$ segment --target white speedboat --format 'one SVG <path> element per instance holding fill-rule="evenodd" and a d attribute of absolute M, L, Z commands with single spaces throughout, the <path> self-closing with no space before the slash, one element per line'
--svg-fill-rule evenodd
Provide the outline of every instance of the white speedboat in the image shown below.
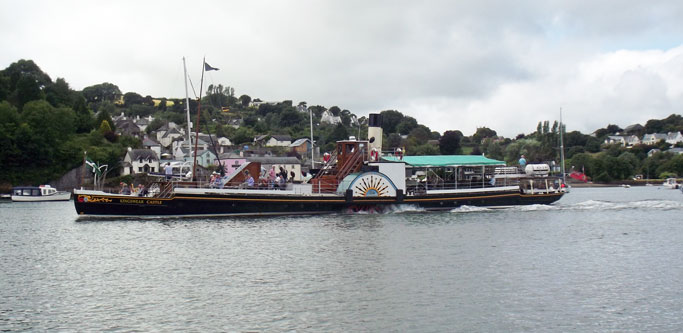
<path fill-rule="evenodd" d="M 681 185 L 677 183 L 676 178 L 667 178 L 663 184 L 662 185 L 667 188 L 674 189 L 678 189 L 680 186 Z"/>
<path fill-rule="evenodd" d="M 42 185 L 40 186 L 28 186 L 14 187 L 11 196 L 12 201 L 17 202 L 28 202 L 51 201 L 68 201 L 71 197 L 71 192 L 59 191 L 49 185 Z"/>

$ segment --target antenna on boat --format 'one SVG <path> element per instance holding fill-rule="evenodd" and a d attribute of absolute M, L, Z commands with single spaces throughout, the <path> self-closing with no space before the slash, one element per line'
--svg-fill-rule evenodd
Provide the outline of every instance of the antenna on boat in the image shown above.
<path fill-rule="evenodd" d="M 565 168 L 564 149 L 563 139 L 564 131 L 564 126 L 562 120 L 562 109 L 560 106 L 560 148 L 561 166 L 562 178 L 563 184 L 567 185 L 566 184 Z"/>

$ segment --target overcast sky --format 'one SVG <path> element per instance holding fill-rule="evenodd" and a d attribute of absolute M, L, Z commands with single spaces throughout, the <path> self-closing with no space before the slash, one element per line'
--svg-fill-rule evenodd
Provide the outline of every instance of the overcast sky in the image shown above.
<path fill-rule="evenodd" d="M 683 1 L 674 1 L 456 1 L 139 1 L 26 1 L 0 0 L 0 69 L 20 59 L 32 59 L 54 80 L 61 76 L 76 90 L 106 81 L 115 84 L 123 91 L 158 97 L 184 97 L 182 57 L 186 57 L 190 78 L 198 85 L 203 57 L 220 72 L 208 72 L 204 83 L 235 87 L 236 96 L 244 94 L 267 101 L 306 101 L 309 105 L 338 106 L 360 116 L 389 109 L 399 111 L 440 132 L 457 129 L 470 136 L 479 127 L 488 127 L 507 137 L 533 132 L 538 121 L 559 119 L 561 107 L 567 129 L 589 133 L 608 124 L 628 125 L 683 112 Z"/>

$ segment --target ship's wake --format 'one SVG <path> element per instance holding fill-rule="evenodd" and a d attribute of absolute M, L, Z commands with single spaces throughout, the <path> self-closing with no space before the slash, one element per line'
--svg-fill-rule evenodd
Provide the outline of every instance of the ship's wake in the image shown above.
<path fill-rule="evenodd" d="M 461 206 L 450 211 L 453 213 L 492 212 L 497 210 L 526 212 L 533 211 L 568 211 L 619 210 L 627 210 L 631 209 L 638 210 L 679 210 L 683 209 L 683 202 L 668 200 L 650 200 L 628 201 L 623 202 L 594 200 L 589 200 L 581 202 L 568 204 L 557 203 L 550 205 L 540 205 L 542 204 L 502 207 L 489 207 Z"/>

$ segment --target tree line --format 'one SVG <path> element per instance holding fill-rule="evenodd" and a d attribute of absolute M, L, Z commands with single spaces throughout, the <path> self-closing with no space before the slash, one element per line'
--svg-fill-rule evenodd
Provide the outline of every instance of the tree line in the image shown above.
<path fill-rule="evenodd" d="M 41 184 L 55 179 L 82 163 L 85 151 L 90 159 L 109 165 L 114 171 L 119 168 L 127 147 L 141 148 L 141 139 L 118 133 L 111 117 L 122 113 L 131 117 L 154 116 L 154 121 L 145 129 L 149 135 L 170 121 L 186 128 L 186 103 L 184 98 L 155 98 L 132 92 L 122 93 L 116 85 L 106 82 L 86 87 L 80 91 L 73 90 L 64 78 L 53 80 L 32 61 L 21 59 L 0 72 L 0 164 L 0 184 Z M 612 124 L 588 136 L 577 131 L 567 132 L 557 122 L 541 121 L 534 133 L 520 134 L 514 138 L 499 137 L 495 130 L 485 127 L 477 128 L 476 132 L 468 136 L 457 130 L 449 130 L 441 134 L 396 110 L 380 111 L 383 117 L 384 149 L 389 150 L 401 147 L 409 155 L 462 154 L 484 154 L 488 157 L 514 164 L 522 153 L 528 160 L 542 162 L 559 161 L 559 136 L 563 133 L 568 165 L 584 171 L 597 182 L 625 179 L 639 173 L 652 176 L 683 175 L 683 156 L 667 153 L 668 145 L 661 142 L 653 146 L 640 145 L 630 148 L 604 145 L 604 138 L 615 133 L 640 135 L 650 133 L 683 130 L 681 115 L 672 115 L 664 119 L 651 119 L 643 126 L 635 126 L 626 131 Z M 256 135 L 289 134 L 293 139 L 311 136 L 309 116 L 313 118 L 314 140 L 322 151 L 333 151 L 336 141 L 355 136 L 366 139 L 367 119 L 338 106 L 309 105 L 305 102 L 252 103 L 261 101 L 244 94 L 237 96 L 234 87 L 219 85 L 209 85 L 201 101 L 189 100 L 193 120 L 201 102 L 201 131 L 227 137 L 239 147 L 251 144 Z M 324 123 L 321 118 L 326 111 L 342 120 L 339 124 Z M 658 147 L 662 152 L 649 156 L 646 152 Z"/>

